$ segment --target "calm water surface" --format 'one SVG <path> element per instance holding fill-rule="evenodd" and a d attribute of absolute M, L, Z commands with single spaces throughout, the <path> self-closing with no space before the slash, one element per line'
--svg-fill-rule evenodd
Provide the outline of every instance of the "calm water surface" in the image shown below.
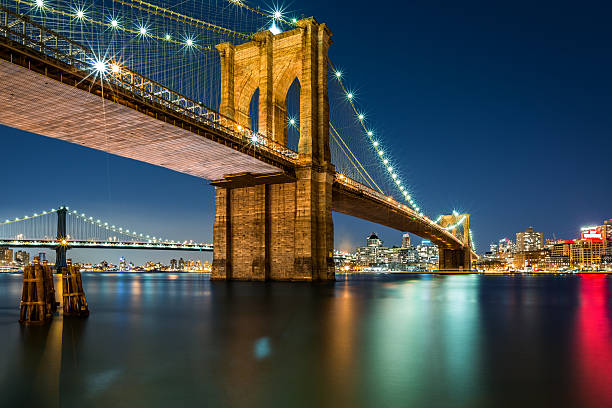
<path fill-rule="evenodd" d="M 335 284 L 240 283 L 210 282 L 204 274 L 85 274 L 83 279 L 91 314 L 86 321 L 57 317 L 50 326 L 21 328 L 17 321 L 22 275 L 0 273 L 0 407 L 176 407 L 181 406 L 278 407 L 612 407 L 612 322 L 611 279 L 606 276 L 401 276 L 385 275 L 347 278 L 341 274 Z"/>

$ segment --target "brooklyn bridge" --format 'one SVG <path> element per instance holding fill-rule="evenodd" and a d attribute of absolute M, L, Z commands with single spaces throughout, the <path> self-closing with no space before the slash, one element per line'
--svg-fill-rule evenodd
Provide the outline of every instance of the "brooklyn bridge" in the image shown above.
<path fill-rule="evenodd" d="M 334 232 L 331 212 L 335 211 L 429 239 L 439 247 L 439 269 L 445 271 L 470 270 L 474 255 L 468 214 L 457 213 L 428 217 L 397 172 L 392 158 L 357 106 L 355 95 L 343 82 L 343 75 L 330 61 L 331 29 L 314 18 L 290 18 L 277 11 L 271 14 L 233 0 L 224 12 L 212 11 L 189 15 L 138 0 L 103 1 L 104 7 L 77 8 L 45 0 L 0 0 L 0 124 L 162 167 L 206 180 L 215 190 L 215 213 L 212 245 L 162 241 L 142 236 L 119 242 L 108 238 L 72 240 L 60 222 L 56 230 L 27 240 L 18 240 L 19 228 L 1 238 L 2 245 L 48 245 L 65 254 L 65 246 L 118 247 L 121 243 L 128 248 L 213 250 L 213 280 L 334 280 Z M 339 126 L 334 112 L 349 111 L 354 126 Z M 331 87 L 343 99 L 329 99 Z M 63 207 L 58 215 L 71 214 Z M 175 34 L 179 30 L 198 35 Z"/>

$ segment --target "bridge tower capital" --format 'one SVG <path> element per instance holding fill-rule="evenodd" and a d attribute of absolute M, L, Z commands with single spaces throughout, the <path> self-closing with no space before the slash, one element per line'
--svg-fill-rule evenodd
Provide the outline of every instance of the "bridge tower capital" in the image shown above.
<path fill-rule="evenodd" d="M 253 95 L 259 89 L 258 117 L 259 132 L 286 147 L 287 112 L 286 97 L 289 89 L 296 78 L 300 84 L 300 138 L 298 150 L 300 161 L 306 163 L 325 164 L 331 161 L 329 145 L 328 54 L 332 33 L 325 24 L 319 24 L 313 17 L 299 20 L 295 29 L 275 35 L 268 31 L 257 33 L 252 41 L 239 45 L 225 43 L 217 45 L 221 60 L 221 94 L 220 113 L 233 119 L 241 126 L 251 128 L 250 106 Z"/>
<path fill-rule="evenodd" d="M 470 271 L 472 267 L 472 246 L 470 230 L 470 214 L 465 213 L 461 214 L 454 212 L 449 215 L 442 215 L 440 219 L 440 225 L 448 230 L 463 242 L 463 248 L 459 249 L 439 248 L 439 270 L 444 271 Z"/>

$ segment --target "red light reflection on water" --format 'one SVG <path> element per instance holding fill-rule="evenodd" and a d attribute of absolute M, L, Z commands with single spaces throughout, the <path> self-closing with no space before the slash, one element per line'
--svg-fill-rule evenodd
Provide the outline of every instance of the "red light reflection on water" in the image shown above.
<path fill-rule="evenodd" d="M 580 305 L 578 310 L 576 331 L 577 375 L 579 389 L 582 394 L 582 399 L 590 406 L 612 407 L 612 380 L 610 376 L 610 370 L 612 366 L 612 330 L 610 314 L 610 298 L 609 280 L 607 276 L 581 275 L 579 297 Z"/>

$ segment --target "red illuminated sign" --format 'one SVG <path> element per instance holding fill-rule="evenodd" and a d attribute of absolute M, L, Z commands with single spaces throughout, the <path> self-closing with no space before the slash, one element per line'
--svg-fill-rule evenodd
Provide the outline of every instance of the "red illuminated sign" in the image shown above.
<path fill-rule="evenodd" d="M 603 238 L 601 233 L 596 230 L 588 230 L 582 232 L 582 238 L 583 240 L 587 240 L 593 242 L 603 242 Z"/>

